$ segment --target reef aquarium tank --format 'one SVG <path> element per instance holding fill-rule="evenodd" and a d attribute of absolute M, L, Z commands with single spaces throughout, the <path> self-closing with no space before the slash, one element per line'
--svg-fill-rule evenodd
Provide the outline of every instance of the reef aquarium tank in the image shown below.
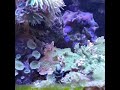
<path fill-rule="evenodd" d="M 15 90 L 105 90 L 105 19 L 105 0 L 15 0 Z"/>

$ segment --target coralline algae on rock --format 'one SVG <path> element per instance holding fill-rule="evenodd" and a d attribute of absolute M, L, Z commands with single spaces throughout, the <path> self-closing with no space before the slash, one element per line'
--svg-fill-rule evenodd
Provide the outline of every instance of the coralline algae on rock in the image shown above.
<path fill-rule="evenodd" d="M 87 45 L 87 40 L 91 40 L 89 41 L 94 42 L 96 40 L 97 36 L 95 34 L 95 30 L 96 32 L 97 28 L 99 28 L 98 24 L 96 23 L 93 17 L 93 14 L 87 12 L 83 12 L 78 10 L 77 12 L 73 12 L 68 10 L 66 11 L 65 12 L 62 17 L 64 25 L 64 26 L 63 30 L 65 39 L 63 39 L 67 42 L 72 42 L 74 47 L 74 43 L 78 42 L 77 43 L 81 42 L 80 43 L 81 47 L 83 45 Z"/>

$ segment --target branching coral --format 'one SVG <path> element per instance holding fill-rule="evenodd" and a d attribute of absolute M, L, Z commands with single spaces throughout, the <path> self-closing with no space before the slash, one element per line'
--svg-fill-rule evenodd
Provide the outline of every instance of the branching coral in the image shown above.
<path fill-rule="evenodd" d="M 98 39 L 97 37 L 95 44 L 92 45 L 90 44 L 89 43 L 87 47 L 83 46 L 79 49 L 78 50 L 77 45 L 75 51 L 75 52 L 80 55 L 80 56 L 85 57 L 85 61 L 83 65 L 85 68 L 82 72 L 86 74 L 90 74 L 88 73 L 93 72 L 93 77 L 92 75 L 93 79 L 98 80 L 105 80 L 105 42 L 104 37 L 99 37 Z"/>
<path fill-rule="evenodd" d="M 102 37 L 99 37 L 96 39 L 94 44 L 92 43 L 88 40 L 88 43 L 87 46 L 81 46 L 81 48 L 79 47 L 79 44 L 76 44 L 76 45 L 74 49 L 75 49 L 75 51 L 77 54 L 80 54 L 80 55 L 83 53 L 83 55 L 85 55 L 87 57 L 88 55 L 93 55 L 96 56 L 96 54 L 99 55 L 100 57 L 101 55 L 104 56 L 105 55 L 105 40 L 103 36 Z M 80 48 L 80 49 L 79 49 Z"/>
<path fill-rule="evenodd" d="M 78 72 L 76 72 L 74 73 L 84 74 L 86 78 L 89 78 L 89 81 L 83 83 L 81 82 L 78 83 L 81 85 L 83 84 L 83 86 L 97 86 L 101 87 L 105 85 L 105 42 L 104 37 L 100 37 L 96 39 L 95 44 L 93 44 L 89 42 L 89 44 L 88 44 L 86 48 L 86 46 L 82 46 L 80 49 L 78 44 L 78 46 L 76 46 L 75 50 L 78 55 L 80 55 L 81 58 L 84 59 L 82 63 L 77 67 L 79 68 Z M 68 74 L 62 79 L 64 83 L 72 83 L 71 79 L 72 80 L 73 77 L 74 79 L 79 80 L 77 79 L 76 79 L 77 77 L 74 78 L 75 77 L 71 76 L 71 78 L 69 78 L 69 74 Z M 79 58 L 75 63 L 79 62 L 80 63 L 79 61 L 81 60 Z M 68 78 L 71 80 L 66 79 Z M 81 68 L 84 67 L 84 69 Z"/>
<path fill-rule="evenodd" d="M 60 62 L 61 59 L 63 64 L 64 62 L 63 69 L 64 67 L 64 71 L 66 71 L 74 69 L 79 69 L 79 67 L 84 66 L 85 68 L 85 74 L 87 74 L 94 69 L 92 68 L 96 66 L 93 65 L 104 65 L 101 67 L 104 67 L 105 58 L 104 55 L 104 40 L 101 40 L 101 43 L 97 44 L 98 41 L 99 43 L 100 38 L 99 38 L 95 41 L 97 41 L 95 46 L 94 44 L 93 44 L 89 42 L 88 46 L 86 47 L 87 46 L 83 46 L 80 48 L 78 44 L 78 48 L 76 45 L 75 52 L 76 53 L 71 52 L 71 49 L 70 48 L 62 49 L 54 47 L 53 44 L 48 45 L 50 44 L 48 44 L 46 49 L 45 50 L 45 54 L 44 52 L 45 56 L 40 60 L 41 64 L 43 60 L 44 62 L 47 61 L 46 63 L 51 63 L 51 66 Z M 102 47 L 100 50 L 99 47 Z M 105 39 L 103 38 L 101 37 L 101 39 Z"/>

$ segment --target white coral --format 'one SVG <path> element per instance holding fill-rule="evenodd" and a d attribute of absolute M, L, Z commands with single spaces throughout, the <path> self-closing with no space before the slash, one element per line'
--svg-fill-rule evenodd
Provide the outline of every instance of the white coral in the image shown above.
<path fill-rule="evenodd" d="M 70 72 L 70 73 L 65 76 L 65 77 L 61 79 L 61 82 L 68 84 L 69 83 L 80 83 L 80 81 L 82 85 L 85 81 L 89 81 L 89 79 L 84 75 L 78 72 Z"/>

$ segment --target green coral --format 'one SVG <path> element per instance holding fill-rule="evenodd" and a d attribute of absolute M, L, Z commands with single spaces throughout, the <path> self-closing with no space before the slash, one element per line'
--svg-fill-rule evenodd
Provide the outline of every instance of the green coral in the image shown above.
<path fill-rule="evenodd" d="M 74 69 L 79 69 L 79 67 L 77 65 L 77 61 L 80 62 L 78 61 L 83 61 L 83 63 L 84 64 L 80 65 L 85 67 L 84 73 L 87 74 L 91 71 L 95 72 L 93 71 L 96 70 L 96 67 L 100 66 L 102 70 L 102 66 L 104 70 L 105 66 L 104 63 L 105 65 L 105 41 L 103 37 L 99 37 L 96 41 L 96 44 L 95 44 L 91 46 L 87 45 L 89 46 L 81 46 L 81 49 L 78 44 L 75 49 L 76 49 L 74 53 L 72 52 L 70 48 L 61 49 L 59 48 L 55 48 L 55 50 L 54 50 L 51 52 L 50 52 L 49 56 L 52 57 L 53 60 L 56 61 L 57 61 L 57 57 L 63 57 L 63 62 L 65 63 L 64 70 L 66 71 Z M 96 73 L 95 75 L 97 75 Z"/>
<path fill-rule="evenodd" d="M 105 40 L 103 36 L 98 38 L 97 39 L 93 46 L 81 46 L 81 47 L 80 49 L 78 44 L 77 44 L 74 49 L 75 49 L 75 53 L 79 54 L 80 55 L 86 55 L 84 56 L 88 57 L 93 54 L 104 55 L 105 55 Z"/>
<path fill-rule="evenodd" d="M 55 58 L 59 57 L 63 57 L 64 60 L 63 60 L 65 64 L 64 70 L 67 71 L 72 69 L 73 68 L 77 68 L 75 62 L 74 64 L 75 60 L 80 59 L 80 56 L 78 54 L 71 52 L 71 49 L 69 48 L 62 49 L 58 48 L 56 48 L 53 52 L 52 51 L 50 56 L 53 57 L 53 58 L 56 62 Z"/>
<path fill-rule="evenodd" d="M 105 80 L 105 68 L 104 67 L 106 66 L 98 65 L 94 70 L 94 71 L 93 75 L 94 79 L 99 80 Z"/>
<path fill-rule="evenodd" d="M 53 67 L 54 69 L 52 70 L 55 70 L 56 66 L 55 68 L 55 65 L 61 62 L 59 62 L 60 60 L 66 64 L 62 66 L 63 70 L 66 71 L 70 71 L 77 70 L 79 71 L 72 73 L 74 72 L 70 72 L 70 73 L 66 75 L 66 79 L 62 80 L 64 81 L 64 83 L 70 82 L 68 83 L 73 83 L 73 82 L 74 79 L 75 80 L 79 80 L 78 82 L 76 81 L 74 81 L 75 82 L 79 83 L 81 86 L 83 83 L 83 86 L 86 85 L 85 82 L 91 82 L 83 80 L 84 82 L 81 82 L 81 77 L 85 77 L 84 79 L 86 78 L 91 79 L 88 76 L 89 73 L 92 72 L 94 73 L 90 76 L 93 78 L 93 81 L 97 81 L 95 83 L 98 81 L 102 80 L 103 83 L 105 79 L 105 41 L 103 37 L 99 37 L 96 42 L 95 44 L 91 44 L 87 46 L 83 46 L 79 47 L 79 45 L 75 46 L 75 52 L 72 52 L 70 48 L 61 49 L 59 48 L 54 47 L 54 49 L 49 52 L 48 53 L 47 51 L 46 58 L 43 58 L 43 60 L 40 60 L 40 61 L 42 65 L 44 60 L 45 61 L 45 59 L 46 59 L 46 62 L 50 64 L 47 65 L 46 63 L 45 66 L 46 64 L 48 68 Z M 76 76 L 75 74 L 79 75 L 77 74 L 79 73 L 80 75 L 80 81 L 77 77 L 74 77 L 74 75 Z M 67 77 L 71 77 L 71 78 L 67 80 Z M 84 67 L 84 69 L 81 69 L 81 67 Z M 81 75 L 85 74 L 84 75 L 84 76 Z M 45 67 L 44 65 L 43 67 Z"/>
<path fill-rule="evenodd" d="M 61 83 L 62 82 L 65 84 L 71 84 L 78 85 L 79 83 L 80 86 L 85 84 L 89 79 L 84 75 L 79 72 L 70 72 L 70 73 L 65 76 L 65 77 L 61 79 Z"/>
<path fill-rule="evenodd" d="M 103 36 L 98 38 L 97 38 L 96 42 L 92 45 L 85 46 L 81 46 L 81 49 L 78 44 L 77 46 L 76 44 L 75 50 L 75 54 L 77 54 L 76 57 L 77 55 L 76 60 L 78 56 L 79 61 L 81 59 L 79 58 L 84 59 L 82 66 L 86 68 L 80 72 L 82 72 L 82 73 L 86 74 L 86 75 L 92 71 L 93 73 L 92 78 L 93 76 L 94 81 L 105 80 L 105 40 Z M 64 60 L 67 61 L 68 61 L 67 67 L 70 68 L 69 66 L 70 66 L 74 65 L 72 61 L 73 60 L 72 58 L 74 57 L 67 57 L 69 58 Z"/>

